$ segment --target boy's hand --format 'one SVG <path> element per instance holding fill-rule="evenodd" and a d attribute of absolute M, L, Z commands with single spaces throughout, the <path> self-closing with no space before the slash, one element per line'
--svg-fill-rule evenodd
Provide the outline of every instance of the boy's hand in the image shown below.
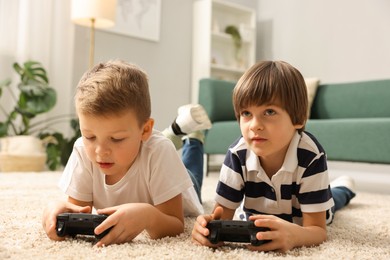
<path fill-rule="evenodd" d="M 270 242 L 257 246 L 248 245 L 247 248 L 254 251 L 271 251 L 286 252 L 294 247 L 294 240 L 297 235 L 297 225 L 284 220 L 275 216 L 271 215 L 257 215 L 253 216 L 248 219 L 254 221 L 255 226 L 260 227 L 267 227 L 272 231 L 258 232 L 255 237 L 260 240 L 271 240 Z"/>
<path fill-rule="evenodd" d="M 252 216 L 248 219 L 254 221 L 255 226 L 268 228 L 272 231 L 258 232 L 255 237 L 260 240 L 271 240 L 271 241 L 260 246 L 256 247 L 257 246 L 248 245 L 248 249 L 259 251 L 272 251 L 285 252 L 295 247 L 304 246 L 309 246 L 318 245 L 325 241 L 327 236 L 326 231 L 326 211 L 321 212 L 311 213 L 303 213 L 303 225 L 301 226 L 284 220 L 272 215 L 260 215 Z"/>
<path fill-rule="evenodd" d="M 211 247 L 217 247 L 223 244 L 223 242 L 219 242 L 218 244 L 213 244 L 208 240 L 207 236 L 208 236 L 210 232 L 209 231 L 206 227 L 209 222 L 213 220 L 217 220 L 221 218 L 223 214 L 223 210 L 224 211 L 222 207 L 218 206 L 214 210 L 213 214 L 207 215 L 202 215 L 198 216 L 194 224 L 194 226 L 192 232 L 192 242 L 199 245 L 203 245 Z"/>
<path fill-rule="evenodd" d="M 60 202 L 55 202 L 48 204 L 43 213 L 42 224 L 43 227 L 48 237 L 53 240 L 59 241 L 65 239 L 62 237 L 58 237 L 56 231 L 56 229 L 57 215 L 63 213 L 91 213 L 91 209 L 92 210 L 90 206 L 78 206 L 72 203 L 63 201 L 58 201 Z"/>
<path fill-rule="evenodd" d="M 148 212 L 148 208 L 152 206 L 144 203 L 130 203 L 112 207 L 98 210 L 97 213 L 109 215 L 110 216 L 97 227 L 95 229 L 95 234 L 99 235 L 107 229 L 113 227 L 108 234 L 104 236 L 101 240 L 97 242 L 96 246 L 100 247 L 105 246 L 112 244 L 119 244 L 131 241 L 139 234 L 146 229 L 149 223 Z"/>

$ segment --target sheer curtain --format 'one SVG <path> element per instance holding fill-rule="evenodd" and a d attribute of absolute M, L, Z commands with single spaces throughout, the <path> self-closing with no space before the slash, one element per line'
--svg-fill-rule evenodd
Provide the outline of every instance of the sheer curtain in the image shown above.
<path fill-rule="evenodd" d="M 73 92 L 72 79 L 74 27 L 70 20 L 70 1 L 58 0 L 0 0 L 0 81 L 12 76 L 15 83 L 17 82 L 17 76 L 13 76 L 13 72 L 12 65 L 14 61 L 21 63 L 27 60 L 35 60 L 41 62 L 47 70 L 51 86 L 57 90 L 58 97 L 57 104 L 49 116 L 73 112 L 72 99 Z M 3 97 L 1 100 L 3 106 L 11 106 L 12 104 L 7 104 L 7 98 Z M 2 115 L 0 115 L 0 120 L 3 120 Z M 61 125 L 61 129 L 65 128 Z"/>

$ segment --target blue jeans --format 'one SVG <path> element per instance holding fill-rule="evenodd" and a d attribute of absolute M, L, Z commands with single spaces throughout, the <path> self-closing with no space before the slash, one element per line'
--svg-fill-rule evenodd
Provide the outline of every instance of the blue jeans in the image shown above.
<path fill-rule="evenodd" d="M 335 187 L 331 189 L 331 190 L 335 205 L 334 206 L 332 209 L 333 214 L 334 213 L 342 208 L 347 205 L 352 198 L 355 197 L 356 194 L 352 192 L 352 191 L 345 187 Z"/>
<path fill-rule="evenodd" d="M 198 139 L 186 138 L 183 144 L 182 151 L 182 160 L 189 174 L 194 185 L 195 190 L 198 196 L 200 202 L 202 202 L 201 197 L 201 189 L 203 181 L 203 172 L 204 154 L 203 145 Z"/>

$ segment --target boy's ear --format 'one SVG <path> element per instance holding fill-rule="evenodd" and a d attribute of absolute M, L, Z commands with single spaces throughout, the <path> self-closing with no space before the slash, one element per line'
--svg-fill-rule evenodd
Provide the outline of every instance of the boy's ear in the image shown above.
<path fill-rule="evenodd" d="M 295 123 L 294 128 L 298 130 L 303 128 L 305 125 L 306 121 L 302 124 L 296 124 Z"/>
<path fill-rule="evenodd" d="M 142 141 L 144 141 L 148 140 L 152 133 L 154 125 L 154 119 L 150 118 L 149 118 L 145 124 L 143 126 Z"/>

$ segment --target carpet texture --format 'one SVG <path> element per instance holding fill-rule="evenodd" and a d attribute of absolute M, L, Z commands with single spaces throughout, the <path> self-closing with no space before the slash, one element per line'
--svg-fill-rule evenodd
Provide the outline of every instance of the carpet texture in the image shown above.
<path fill-rule="evenodd" d="M 329 240 L 319 246 L 310 248 L 300 248 L 292 250 L 285 254 L 257 252 L 248 251 L 242 244 L 230 244 L 216 250 L 205 247 L 193 245 L 190 239 L 194 218 L 185 218 L 185 232 L 177 237 L 171 237 L 158 240 L 150 240 L 145 233 L 140 234 L 133 242 L 119 245 L 114 245 L 102 248 L 93 247 L 94 239 L 85 237 L 58 242 L 51 241 L 46 236 L 41 226 L 41 218 L 43 209 L 47 202 L 65 198 L 56 185 L 60 175 L 52 172 L 42 173 L 0 173 L 0 191 L 2 208 L 0 212 L 0 259 L 124 259 L 128 258 L 147 259 L 287 259 L 295 258 L 304 259 L 390 259 L 390 195 L 384 195 L 368 193 L 358 193 L 349 206 L 337 213 L 335 221 L 328 228 Z M 203 191 L 204 204 L 206 212 L 210 212 L 213 206 L 213 194 L 218 174 L 211 173 L 205 180 Z"/>

